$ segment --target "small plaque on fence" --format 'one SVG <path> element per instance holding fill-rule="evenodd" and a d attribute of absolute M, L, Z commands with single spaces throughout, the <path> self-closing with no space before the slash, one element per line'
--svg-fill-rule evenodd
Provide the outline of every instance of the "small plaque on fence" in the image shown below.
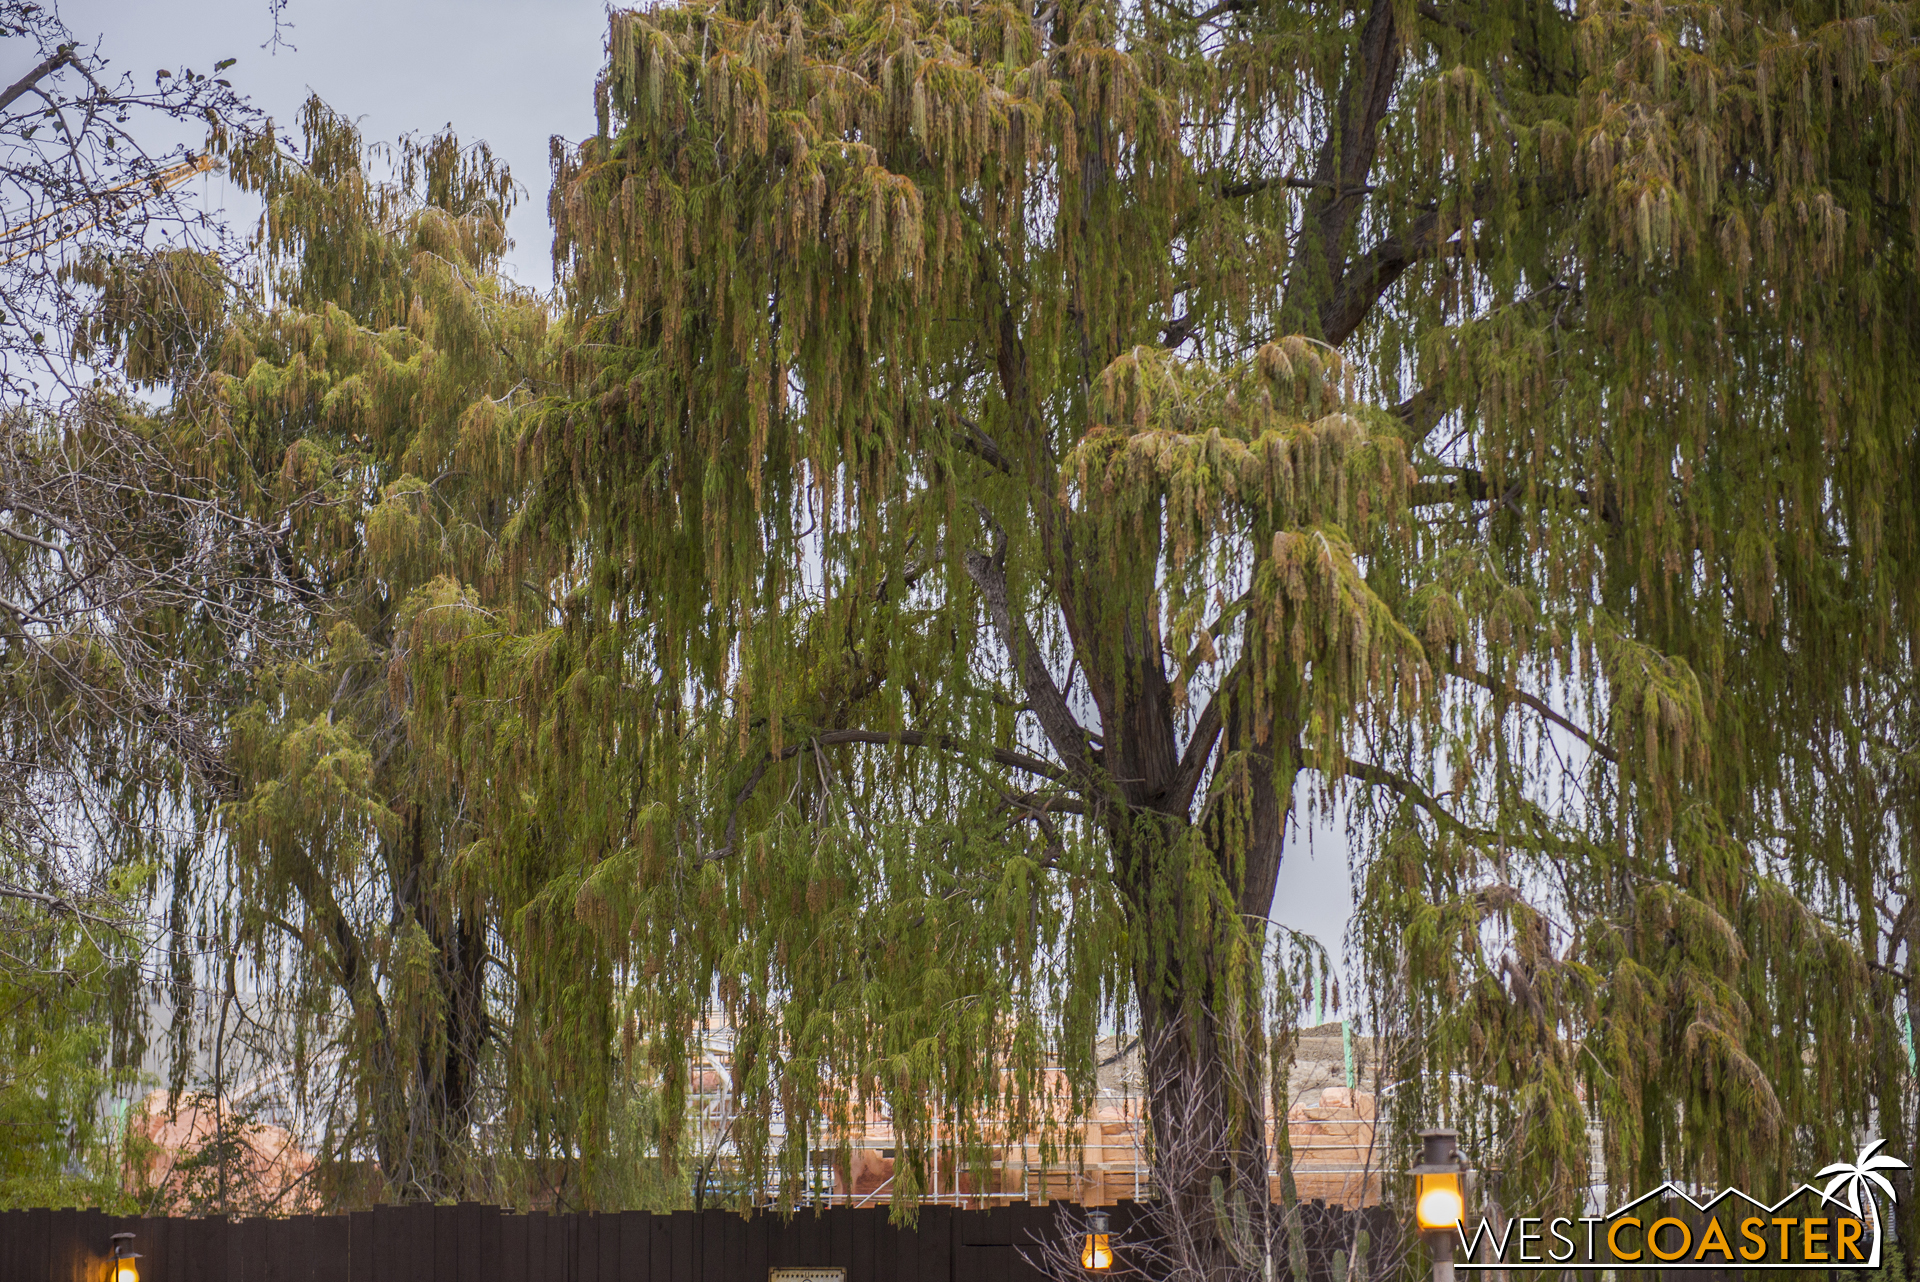
<path fill-rule="evenodd" d="M 768 1282 L 846 1282 L 847 1270 L 843 1267 L 786 1267 L 788 1268 L 770 1268 Z"/>

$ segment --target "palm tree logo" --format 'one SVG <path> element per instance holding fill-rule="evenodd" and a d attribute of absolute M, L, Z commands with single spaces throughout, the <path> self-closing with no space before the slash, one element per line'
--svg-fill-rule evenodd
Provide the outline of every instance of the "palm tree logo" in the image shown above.
<path fill-rule="evenodd" d="M 1884 1193 L 1890 1205 L 1898 1199 L 1894 1187 L 1881 1171 L 1910 1169 L 1908 1163 L 1895 1157 L 1877 1152 L 1887 1141 L 1880 1139 L 1863 1148 L 1854 1163 L 1833 1163 L 1817 1173 L 1816 1179 L 1831 1178 L 1821 1196 L 1824 1202 L 1843 1202 L 1857 1219 L 1862 1216 L 1861 1202 L 1863 1194 L 1873 1217 L 1877 1256 L 1881 1227 L 1877 1205 L 1871 1191 L 1876 1187 Z M 1844 1200 L 1835 1195 L 1844 1187 Z"/>

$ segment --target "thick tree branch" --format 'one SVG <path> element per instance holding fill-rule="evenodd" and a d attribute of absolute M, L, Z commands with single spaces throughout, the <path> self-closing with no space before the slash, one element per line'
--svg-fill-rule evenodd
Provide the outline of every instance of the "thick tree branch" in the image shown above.
<path fill-rule="evenodd" d="M 76 60 L 72 46 L 63 46 L 53 54 L 0 93 L 0 110 L 4 110 L 20 97 L 34 88 L 36 83 L 59 68 Z"/>
<path fill-rule="evenodd" d="M 909 747 L 928 747 L 951 752 L 962 752 L 987 755 L 1000 764 L 1055 780 L 1063 778 L 1065 774 L 1060 767 L 1041 758 L 1009 749 L 981 747 L 952 735 L 914 731 L 884 732 L 861 730 L 827 731 L 811 738 L 822 747 L 851 743 L 876 745 L 893 744 Z"/>
<path fill-rule="evenodd" d="M 1185 813 L 1189 809 L 1223 726 L 1223 706 L 1238 694 L 1238 688 L 1250 675 L 1248 660 L 1243 656 L 1222 680 L 1196 722 L 1179 764 L 1173 784 L 1167 795 L 1166 807 L 1170 812 Z"/>
<path fill-rule="evenodd" d="M 1440 25 L 1448 27 L 1468 35 L 1474 34 L 1474 26 L 1458 15 L 1443 12 L 1437 5 L 1424 0 L 1416 6 L 1416 11 L 1419 16 Z"/>
<path fill-rule="evenodd" d="M 1409 507 L 1430 506 L 1461 501 L 1505 503 L 1512 504 L 1507 491 L 1496 493 L 1485 474 L 1474 468 L 1445 469 L 1452 479 L 1441 481 L 1421 481 L 1410 487 Z M 1559 506 L 1590 512 L 1595 508 L 1591 492 L 1583 487 L 1537 483 L 1532 486 L 1533 492 Z M 1598 515 L 1609 525 L 1618 528 L 1623 518 L 1616 501 L 1609 494 L 1600 505 Z"/>
<path fill-rule="evenodd" d="M 1416 219 L 1406 235 L 1388 237 L 1348 265 L 1332 298 L 1320 309 L 1321 332 L 1326 341 L 1337 346 L 1357 330 L 1378 299 L 1415 263 L 1437 255 L 1452 239 L 1452 233 L 1442 224 L 1438 211 L 1428 211 Z"/>
<path fill-rule="evenodd" d="M 1537 834 L 1531 835 L 1520 832 L 1498 832 L 1468 824 L 1450 811 L 1418 782 L 1370 762 L 1348 758 L 1341 767 L 1339 773 L 1394 792 L 1427 813 L 1441 829 L 1479 843 L 1567 853 L 1582 849 L 1576 843 Z M 1312 753 L 1303 753 L 1304 762 L 1311 768 L 1327 771 L 1327 767 L 1319 763 Z M 1522 806 L 1539 814 L 1538 808 L 1522 801 Z"/>
<path fill-rule="evenodd" d="M 980 427 L 976 422 L 964 415 L 955 413 L 954 418 L 960 429 L 951 434 L 955 447 L 984 461 L 996 470 L 1008 475 L 1013 475 L 1013 465 L 1000 448 Z"/>
<path fill-rule="evenodd" d="M 1089 767 L 1086 730 L 1073 717 L 1024 621 L 1014 617 L 1009 600 L 1004 568 L 1006 540 L 1003 530 L 996 535 L 996 551 L 992 556 L 973 550 L 966 552 L 965 567 L 981 593 L 991 619 L 1009 653 L 1015 673 L 1044 733 L 1071 773 L 1084 777 Z"/>
<path fill-rule="evenodd" d="M 1191 338 L 1196 330 L 1197 325 L 1190 313 L 1183 313 L 1166 323 L 1161 332 L 1161 345 L 1170 348 L 1176 348 Z"/>
<path fill-rule="evenodd" d="M 125 929 L 131 924 L 130 920 L 107 917 L 83 908 L 70 897 L 36 891 L 6 882 L 0 882 L 0 898 L 16 899 L 40 905 L 56 915 L 69 914 L 78 919 L 112 929 Z"/>
<path fill-rule="evenodd" d="M 1900 980 L 1905 984 L 1912 985 L 1916 979 L 1914 974 L 1891 965 L 1867 958 L 1866 963 L 1869 968 L 1877 972 L 1889 975 Z"/>
<path fill-rule="evenodd" d="M 1433 384 L 1419 390 L 1407 399 L 1394 406 L 1393 411 L 1416 435 L 1416 439 L 1424 439 L 1445 416 L 1452 406 L 1439 384 Z"/>
<path fill-rule="evenodd" d="M 1412 265 L 1436 256 L 1472 231 L 1472 220 L 1463 228 L 1441 218 L 1444 206 L 1423 212 L 1403 234 L 1389 236 L 1346 265 L 1332 296 L 1319 312 L 1323 338 L 1336 346 L 1360 327 L 1376 302 Z M 1572 195 L 1569 185 L 1559 182 L 1526 182 L 1517 195 L 1522 208 L 1562 202 Z M 1481 181 L 1467 196 L 1469 212 L 1486 208 L 1498 194 L 1491 184 Z M 1556 285 L 1538 293 L 1559 292 L 1564 287 Z"/>
<path fill-rule="evenodd" d="M 1352 311 L 1356 297 L 1339 300 L 1352 269 L 1347 262 L 1348 237 L 1364 203 L 1363 193 L 1378 146 L 1380 129 L 1391 102 L 1403 55 L 1394 0 L 1371 0 L 1317 157 L 1312 181 L 1318 189 L 1308 198 L 1302 239 L 1288 277 L 1288 295 L 1301 301 L 1335 295 L 1318 313 L 1323 339 L 1339 342 L 1323 318 Z"/>
<path fill-rule="evenodd" d="M 1218 189 L 1218 195 L 1225 199 L 1239 199 L 1258 194 L 1277 186 L 1299 190 L 1320 190 L 1339 193 L 1343 190 L 1331 181 L 1287 175 L 1273 178 L 1252 179 L 1237 183 L 1221 185 Z M 1344 191 L 1348 195 L 1368 194 L 1375 190 L 1374 185 L 1360 184 Z"/>
<path fill-rule="evenodd" d="M 1195 24 L 1204 24 L 1227 14 L 1244 11 L 1251 7 L 1248 0 L 1218 0 L 1220 1 L 1194 17 Z"/>
<path fill-rule="evenodd" d="M 1341 773 L 1373 785 L 1385 787 L 1408 800 L 1431 816 L 1439 827 L 1477 841 L 1489 842 L 1498 840 L 1498 833 L 1475 827 L 1460 820 L 1418 782 L 1367 761 L 1348 759 L 1342 764 Z M 1302 759 L 1313 768 L 1326 771 L 1327 767 L 1318 761 L 1315 754 L 1302 752 Z"/>
<path fill-rule="evenodd" d="M 389 1037 L 389 1016 L 366 955 L 330 884 L 314 865 L 304 863 L 295 870 L 293 881 L 311 919 L 316 917 L 321 939 L 331 948 L 333 956 L 329 960 L 343 993 L 354 1008 L 369 1010 L 383 1042 Z"/>

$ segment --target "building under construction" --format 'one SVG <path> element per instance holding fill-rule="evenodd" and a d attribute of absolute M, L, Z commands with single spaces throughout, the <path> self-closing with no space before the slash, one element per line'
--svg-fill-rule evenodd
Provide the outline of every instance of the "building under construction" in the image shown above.
<path fill-rule="evenodd" d="M 1138 1045 L 1111 1048 L 1099 1072 L 1096 1104 L 1082 1124 L 1080 1159 L 1068 1166 L 1042 1164 L 1038 1143 L 1016 1136 L 992 1155 L 983 1181 L 975 1164 L 955 1162 L 953 1147 L 935 1139 L 925 1202 L 978 1207 L 1062 1199 L 1096 1207 L 1153 1195 L 1144 1114 L 1145 1084 Z M 1374 1096 L 1361 1088 L 1372 1067 L 1372 1040 L 1354 1036 L 1347 1024 L 1336 1022 L 1302 1030 L 1289 1083 L 1289 1105 L 1284 1122 L 1297 1198 L 1354 1208 L 1378 1204 L 1383 1155 L 1377 1143 Z M 890 1200 L 896 1164 L 895 1135 L 886 1118 L 876 1115 L 847 1137 L 848 1146 L 815 1151 L 815 1179 L 804 1200 L 825 1205 L 884 1205 Z M 704 1066 L 695 1072 L 695 1107 L 717 1141 L 724 1130 L 728 1083 L 725 1030 L 710 1029 Z M 1277 1119 L 1268 1116 L 1270 1192 L 1277 1202 L 1282 1190 Z"/>

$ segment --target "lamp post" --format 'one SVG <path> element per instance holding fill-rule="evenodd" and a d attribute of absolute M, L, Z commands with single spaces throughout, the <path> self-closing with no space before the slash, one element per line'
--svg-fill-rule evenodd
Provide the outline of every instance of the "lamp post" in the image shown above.
<path fill-rule="evenodd" d="M 139 1282 L 137 1262 L 139 1256 L 131 1249 L 135 1234 L 131 1232 L 122 1232 L 111 1235 L 112 1257 L 107 1282 Z"/>
<path fill-rule="evenodd" d="M 1087 1224 L 1081 1259 L 1082 1268 L 1092 1271 L 1103 1271 L 1111 1269 L 1113 1262 L 1109 1230 L 1109 1217 L 1105 1211 L 1092 1210 L 1087 1213 Z"/>
<path fill-rule="evenodd" d="M 1453 1248 L 1465 1210 L 1465 1163 L 1458 1150 L 1458 1133 L 1450 1129 L 1432 1129 L 1419 1133 L 1423 1142 L 1421 1161 L 1409 1170 L 1414 1178 L 1415 1217 L 1419 1230 L 1427 1242 L 1432 1258 L 1432 1282 L 1454 1282 Z"/>

